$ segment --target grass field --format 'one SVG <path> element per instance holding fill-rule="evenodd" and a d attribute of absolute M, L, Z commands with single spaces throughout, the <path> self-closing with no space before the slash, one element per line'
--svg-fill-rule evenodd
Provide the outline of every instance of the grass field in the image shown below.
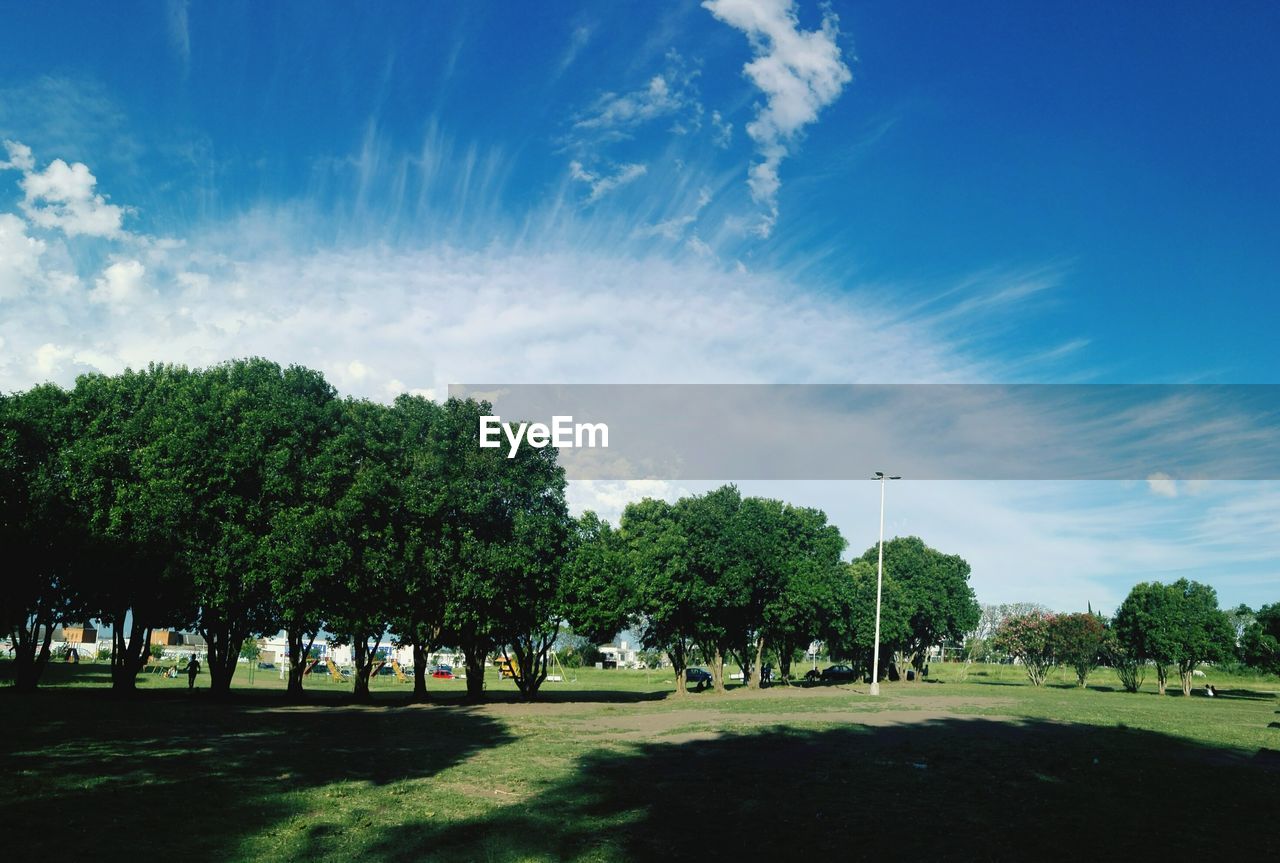
<path fill-rule="evenodd" d="M 186 690 L 186 681 L 144 677 L 137 697 L 120 700 L 107 691 L 107 666 L 51 667 L 46 688 L 29 697 L 0 689 L 0 838 L 7 860 L 85 851 L 102 860 L 402 860 L 857 859 L 882 857 L 981 860 L 1136 856 L 1184 860 L 1227 853 L 1247 859 L 1275 859 L 1280 852 L 1280 682 L 1213 677 L 1220 699 L 1124 693 L 1105 671 L 1083 691 L 1057 677 L 1037 691 L 1014 668 L 976 667 L 961 681 L 957 667 L 942 667 L 939 681 L 891 684 L 874 700 L 861 685 L 673 695 L 669 678 L 656 672 L 570 670 L 567 682 L 546 684 L 544 703 L 521 704 L 511 683 L 489 679 L 489 704 L 466 705 L 461 682 L 431 681 L 433 704 L 406 705 L 408 686 L 378 677 L 373 707 L 344 704 L 346 686 L 316 679 L 306 706 L 284 704 L 280 679 L 268 670 L 238 681 L 234 700 L 222 704 Z"/>

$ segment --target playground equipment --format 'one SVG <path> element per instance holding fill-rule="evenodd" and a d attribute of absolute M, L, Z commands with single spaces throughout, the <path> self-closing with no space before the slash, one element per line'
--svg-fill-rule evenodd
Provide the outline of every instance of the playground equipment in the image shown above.
<path fill-rule="evenodd" d="M 402 668 L 396 659 L 389 661 L 399 683 L 409 683 L 409 678 L 404 673 Z"/>
<path fill-rule="evenodd" d="M 319 658 L 311 658 L 308 662 L 302 673 L 304 677 L 312 673 L 312 671 L 316 669 L 320 661 Z"/>
<path fill-rule="evenodd" d="M 498 668 L 500 675 L 500 679 L 508 679 L 518 680 L 520 675 L 519 672 L 519 666 L 509 657 L 504 655 L 498 662 Z"/>
<path fill-rule="evenodd" d="M 326 657 L 325 659 L 325 663 L 332 679 L 339 683 L 345 682 L 343 678 L 332 658 Z"/>

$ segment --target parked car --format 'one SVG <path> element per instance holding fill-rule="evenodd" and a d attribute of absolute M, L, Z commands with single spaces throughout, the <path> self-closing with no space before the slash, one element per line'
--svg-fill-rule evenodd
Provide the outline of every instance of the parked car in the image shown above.
<path fill-rule="evenodd" d="M 431 675 L 433 678 L 440 679 L 452 679 L 454 676 L 452 666 L 441 664 L 436 666 Z"/>
<path fill-rule="evenodd" d="M 829 682 L 833 683 L 838 682 L 853 682 L 857 679 L 854 671 L 850 666 L 843 664 L 836 664 L 828 667 L 822 670 L 819 676 L 819 681 L 825 683 Z"/>
<path fill-rule="evenodd" d="M 687 684 L 695 684 L 695 690 L 700 691 L 711 685 L 713 681 L 710 673 L 705 669 L 696 667 L 686 668 L 685 679 Z"/>

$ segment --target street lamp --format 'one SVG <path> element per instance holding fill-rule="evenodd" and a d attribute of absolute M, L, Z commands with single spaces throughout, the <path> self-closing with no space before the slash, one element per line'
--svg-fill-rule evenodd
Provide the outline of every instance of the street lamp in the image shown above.
<path fill-rule="evenodd" d="M 873 650 L 873 667 L 872 680 L 870 686 L 870 695 L 880 695 L 878 670 L 879 664 L 882 580 L 883 574 L 884 518 L 885 481 L 901 479 L 901 476 L 887 476 L 882 472 L 876 471 L 873 478 L 879 481 L 881 486 L 880 507 L 880 525 L 878 559 L 876 605 L 874 649 Z"/>

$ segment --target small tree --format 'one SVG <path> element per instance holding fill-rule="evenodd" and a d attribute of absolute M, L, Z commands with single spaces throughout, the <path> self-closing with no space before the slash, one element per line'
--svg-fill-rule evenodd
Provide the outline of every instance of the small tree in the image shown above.
<path fill-rule="evenodd" d="M 1102 652 L 1106 662 L 1116 673 L 1124 689 L 1131 693 L 1139 691 L 1145 679 L 1147 662 L 1119 639 L 1113 627 L 1107 627 L 1104 632 Z"/>
<path fill-rule="evenodd" d="M 993 648 L 1020 660 L 1033 686 L 1042 686 L 1048 674 L 1055 665 L 1055 654 L 1054 631 L 1055 615 L 1036 611 L 1006 618 L 1000 625 L 993 640 Z"/>
<path fill-rule="evenodd" d="M 1264 606 L 1257 612 L 1255 620 L 1244 630 L 1241 640 L 1241 650 L 1245 663 L 1255 668 L 1275 674 L 1280 674 L 1280 602 L 1270 605 Z"/>
<path fill-rule="evenodd" d="M 240 648 L 240 657 L 248 661 L 252 662 L 257 660 L 261 654 L 261 649 L 256 639 L 250 637 L 245 639 Z"/>
<path fill-rule="evenodd" d="M 1054 616 L 1052 626 L 1052 636 L 1057 658 L 1061 663 L 1075 670 L 1079 686 L 1084 687 L 1089 673 L 1098 666 L 1107 628 L 1098 616 L 1086 612 Z"/>

